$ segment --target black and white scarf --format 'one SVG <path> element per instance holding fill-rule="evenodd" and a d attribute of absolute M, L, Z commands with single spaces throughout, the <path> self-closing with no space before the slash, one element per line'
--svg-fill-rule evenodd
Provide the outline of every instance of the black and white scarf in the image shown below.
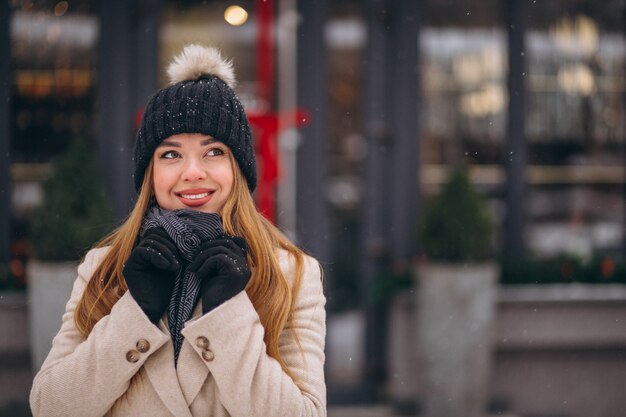
<path fill-rule="evenodd" d="M 183 340 L 181 332 L 185 322 L 191 318 L 194 307 L 198 300 L 200 289 L 200 279 L 188 268 L 198 249 L 203 242 L 215 239 L 223 235 L 223 228 L 220 216 L 214 213 L 206 213 L 194 210 L 180 209 L 169 211 L 156 206 L 149 210 L 144 220 L 141 231 L 141 236 L 149 229 L 159 227 L 163 228 L 176 245 L 182 258 L 180 259 L 181 267 L 177 276 L 167 312 L 169 327 L 174 347 L 176 364 L 179 355 Z"/>

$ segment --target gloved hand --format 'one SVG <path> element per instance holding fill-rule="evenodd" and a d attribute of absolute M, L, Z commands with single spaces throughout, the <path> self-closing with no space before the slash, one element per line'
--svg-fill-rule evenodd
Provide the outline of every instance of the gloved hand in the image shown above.
<path fill-rule="evenodd" d="M 167 233 L 161 228 L 153 228 L 148 230 L 133 251 L 124 266 L 123 274 L 130 292 L 134 299 L 153 323 L 157 323 L 167 308 L 169 303 L 180 264 L 178 260 L 179 255 L 176 246 Z"/>
<path fill-rule="evenodd" d="M 201 280 L 201 288 L 202 310 L 205 314 L 239 293 L 244 289 L 250 279 L 251 273 L 247 262 L 245 242 L 243 238 L 234 236 L 225 236 L 217 239 L 205 242 L 201 247 L 194 261 L 189 267 Z"/>

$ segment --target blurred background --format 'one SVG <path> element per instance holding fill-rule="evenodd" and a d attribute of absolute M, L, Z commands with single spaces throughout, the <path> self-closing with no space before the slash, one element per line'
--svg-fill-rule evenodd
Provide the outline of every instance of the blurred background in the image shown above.
<path fill-rule="evenodd" d="M 260 182 L 255 197 L 262 212 L 323 264 L 328 302 L 327 373 L 329 416 L 418 415 L 448 417 L 491 415 L 530 417 L 612 417 L 625 415 L 626 349 L 626 239 L 625 58 L 626 0 L 243 0 L 239 1 L 101 0 L 7 0 L 0 3 L 0 416 L 27 416 L 30 381 L 48 352 L 74 281 L 76 264 L 88 248 L 127 215 L 134 197 L 131 175 L 133 138 L 148 96 L 167 82 L 164 67 L 185 44 L 193 42 L 217 46 L 234 62 L 240 96 L 254 129 Z"/>

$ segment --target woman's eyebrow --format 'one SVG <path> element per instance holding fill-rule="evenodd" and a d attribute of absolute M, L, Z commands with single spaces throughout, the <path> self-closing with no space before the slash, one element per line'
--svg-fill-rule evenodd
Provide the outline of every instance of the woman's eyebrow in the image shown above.
<path fill-rule="evenodd" d="M 178 142 L 171 141 L 167 140 L 163 140 L 158 146 L 159 147 L 168 146 L 180 148 L 181 146 L 182 145 Z"/>
<path fill-rule="evenodd" d="M 166 139 L 161 142 L 158 146 L 158 147 L 165 146 L 178 147 L 178 148 L 182 147 L 181 143 L 176 141 L 168 140 Z M 209 138 L 203 139 L 200 144 L 203 146 L 218 142 L 220 141 L 210 137 Z"/>
<path fill-rule="evenodd" d="M 206 145 L 211 144 L 217 142 L 219 142 L 215 139 L 210 137 L 209 138 L 202 140 L 201 145 Z"/>

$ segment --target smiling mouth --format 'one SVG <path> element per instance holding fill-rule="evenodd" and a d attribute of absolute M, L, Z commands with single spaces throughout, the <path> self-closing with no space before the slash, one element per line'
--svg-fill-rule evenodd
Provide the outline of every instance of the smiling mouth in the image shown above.
<path fill-rule="evenodd" d="M 181 194 L 183 193 L 177 194 L 181 197 L 187 199 L 193 200 L 200 199 L 206 197 L 211 193 L 208 192 L 203 192 L 205 193 L 193 194 Z"/>

